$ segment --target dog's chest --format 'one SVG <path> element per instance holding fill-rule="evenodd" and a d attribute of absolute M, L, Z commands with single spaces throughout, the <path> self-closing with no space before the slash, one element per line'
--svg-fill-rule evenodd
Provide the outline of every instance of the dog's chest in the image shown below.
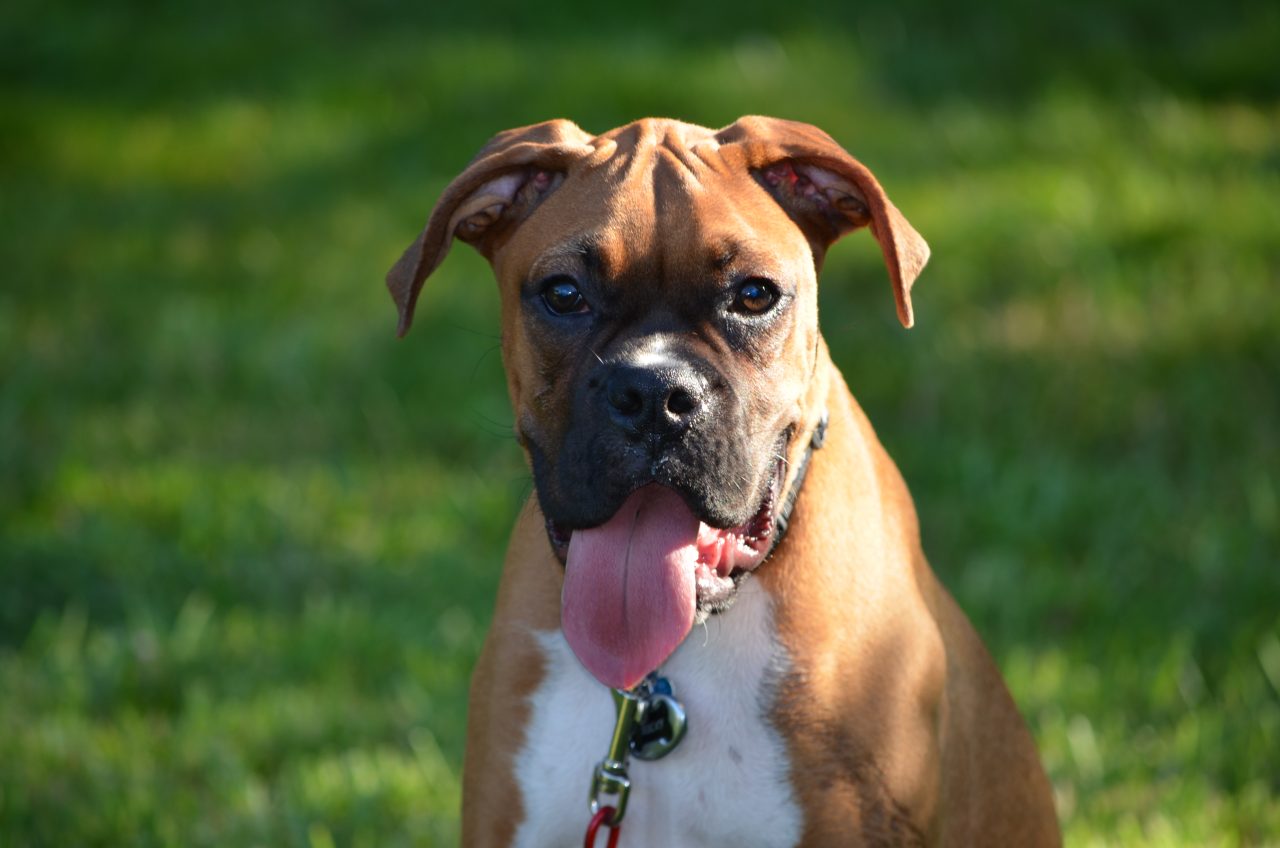
<path fill-rule="evenodd" d="M 801 818 L 790 782 L 786 748 L 767 718 L 776 682 L 787 661 L 775 638 L 769 598 L 758 586 L 748 584 L 732 610 L 696 628 L 661 669 L 685 707 L 690 727 L 681 745 L 664 759 L 648 762 L 631 759 L 630 771 L 632 785 L 620 845 L 695 848 L 702 846 L 792 846 L 800 840 Z M 524 747 L 515 759 L 524 815 L 514 843 L 521 848 L 543 848 L 580 844 L 589 818 L 588 791 L 593 769 L 606 752 L 615 721 L 614 705 L 608 690 L 582 670 L 558 630 L 537 636 L 544 652 L 547 676 L 531 698 L 532 711 Z"/>

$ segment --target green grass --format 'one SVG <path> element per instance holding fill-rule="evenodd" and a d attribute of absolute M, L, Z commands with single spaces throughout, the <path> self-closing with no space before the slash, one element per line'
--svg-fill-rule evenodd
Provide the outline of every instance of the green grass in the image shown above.
<path fill-rule="evenodd" d="M 900 331 L 874 244 L 863 234 L 834 251 L 823 279 L 823 323 L 835 356 L 913 488 L 930 558 L 992 648 L 1039 741 L 1071 845 L 1280 845 L 1280 384 L 1280 12 L 1272 3 L 1235 3 L 1178 14 L 1154 0 L 1041 8 L 1008 0 L 979 9 L 932 0 L 863 9 L 705 6 L 627 22 L 610 5 L 482 4 L 451 10 L 369 4 L 357 12 L 305 2 L 77 7 L 19 0 L 0 14 L 0 588 L 0 845 L 429 845 L 454 843 L 467 677 L 488 619 L 507 528 L 530 483 L 514 442 L 497 349 L 497 296 L 486 266 L 461 248 L 429 284 L 413 334 L 399 342 L 381 276 L 424 219 L 437 192 L 495 130 L 560 115 L 598 132 L 647 113 L 719 125 L 750 112 L 816 122 L 872 166 L 935 251 L 916 291 L 917 330 Z"/>

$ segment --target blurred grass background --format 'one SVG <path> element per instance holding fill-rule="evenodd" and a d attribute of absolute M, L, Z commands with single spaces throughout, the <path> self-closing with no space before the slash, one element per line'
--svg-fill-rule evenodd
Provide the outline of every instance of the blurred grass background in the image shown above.
<path fill-rule="evenodd" d="M 1055 8 L 1015 2 L 765 6 L 746 2 L 667 7 L 634 21 L 613 5 L 317 3 L 79 4 L 14 0 L 0 8 L 0 819 L 0 846 L 448 845 L 454 842 L 467 677 L 488 619 L 507 527 L 530 485 L 513 439 L 498 354 L 496 290 L 482 261 L 460 248 L 428 286 L 413 334 L 398 343 L 381 275 L 419 228 L 440 188 L 496 130 L 562 115 L 597 133 L 648 113 L 719 126 L 750 112 L 818 123 L 873 168 L 935 251 L 916 293 L 917 330 L 900 331 L 874 243 L 862 234 L 833 251 L 823 280 L 823 323 L 837 360 L 914 490 L 931 559 L 989 644 L 1038 738 L 1070 845 L 1280 845 L 1280 5 L 1263 1 L 1175 7 L 1153 0 L 1087 0 Z"/>

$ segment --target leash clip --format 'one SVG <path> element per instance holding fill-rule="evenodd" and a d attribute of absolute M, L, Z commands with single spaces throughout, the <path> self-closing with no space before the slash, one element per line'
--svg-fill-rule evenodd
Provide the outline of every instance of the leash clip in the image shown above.
<path fill-rule="evenodd" d="M 664 757 L 678 746 L 687 731 L 687 718 L 683 707 L 676 698 L 668 680 L 652 673 L 631 690 L 611 689 L 617 713 L 617 719 L 607 755 L 594 767 L 589 796 L 593 820 L 615 830 L 624 818 L 631 784 L 628 771 L 628 756 L 633 755 L 640 759 L 650 761 Z M 603 810 L 608 810 L 608 816 L 599 816 Z"/>
<path fill-rule="evenodd" d="M 608 754 L 594 769 L 589 796 L 591 813 L 594 817 L 605 807 L 602 796 L 611 796 L 615 799 L 610 805 L 613 809 L 611 819 L 603 823 L 615 829 L 624 818 L 630 787 L 630 782 L 627 767 L 627 755 L 642 697 L 633 692 L 613 689 L 612 693 L 617 711 L 617 719 Z"/>

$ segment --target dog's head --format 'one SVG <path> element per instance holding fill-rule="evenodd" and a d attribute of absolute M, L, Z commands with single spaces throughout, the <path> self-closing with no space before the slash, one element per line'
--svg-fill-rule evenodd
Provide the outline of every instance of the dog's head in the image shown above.
<path fill-rule="evenodd" d="M 566 120 L 502 132 L 445 191 L 423 231 L 388 274 L 387 283 L 400 311 L 400 334 L 407 332 L 423 281 L 439 265 L 455 237 L 471 243 L 490 261 L 500 284 L 503 316 L 502 350 L 519 441 L 529 456 L 551 546 L 567 566 L 563 620 L 567 637 L 588 668 L 610 685 L 629 686 L 667 657 L 699 616 L 727 604 L 740 578 L 762 562 L 775 536 L 776 513 L 825 403 L 815 281 L 827 247 L 845 233 L 868 225 L 881 245 L 903 325 L 913 323 L 909 289 L 928 257 L 928 248 L 885 195 L 872 173 L 815 126 L 750 116 L 718 131 L 667 120 L 642 120 L 594 138 Z"/>

